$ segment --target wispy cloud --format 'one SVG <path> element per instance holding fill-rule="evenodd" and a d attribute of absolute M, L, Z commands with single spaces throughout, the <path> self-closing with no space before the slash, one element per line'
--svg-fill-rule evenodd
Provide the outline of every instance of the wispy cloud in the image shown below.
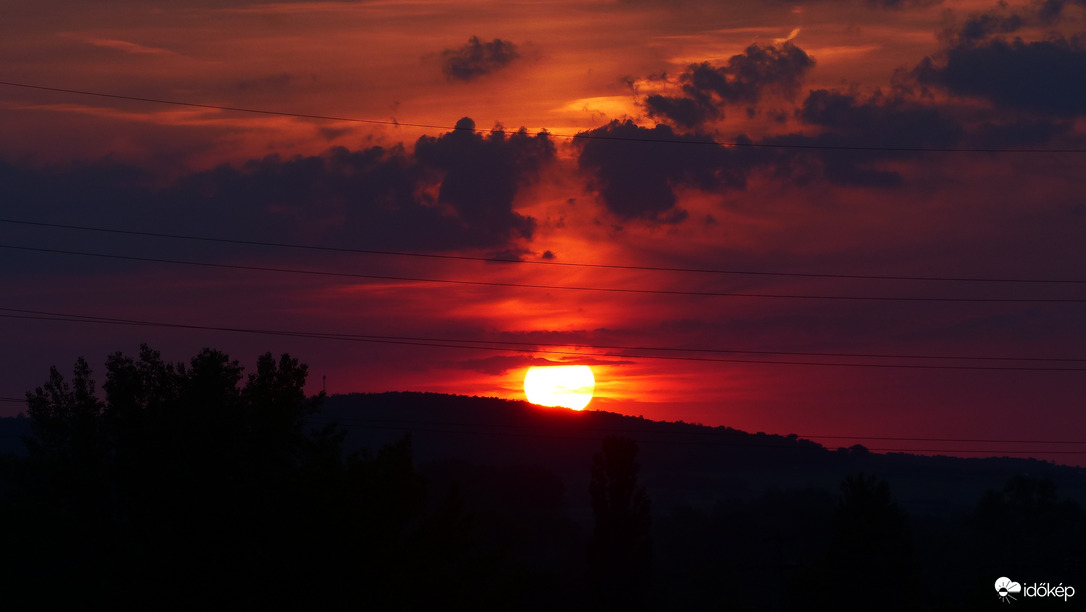
<path fill-rule="evenodd" d="M 177 55 L 175 52 L 168 49 L 150 46 L 124 40 L 89 36 L 71 33 L 62 33 L 63 36 L 87 43 L 96 47 L 115 50 L 120 52 L 138 55 Z"/>

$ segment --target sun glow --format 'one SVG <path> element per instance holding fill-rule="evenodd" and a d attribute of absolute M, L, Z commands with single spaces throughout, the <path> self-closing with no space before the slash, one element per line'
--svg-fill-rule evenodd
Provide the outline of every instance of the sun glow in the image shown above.
<path fill-rule="evenodd" d="M 575 410 L 583 410 L 592 399 L 595 385 L 595 381 L 592 371 L 588 366 L 554 366 L 530 367 L 525 375 L 524 384 L 525 393 L 529 402 L 539 405 L 565 407 Z"/>

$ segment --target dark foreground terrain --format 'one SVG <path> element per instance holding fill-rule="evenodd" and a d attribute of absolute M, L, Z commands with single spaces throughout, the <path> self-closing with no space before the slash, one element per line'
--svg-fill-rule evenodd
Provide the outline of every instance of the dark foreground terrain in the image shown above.
<path fill-rule="evenodd" d="M 468 605 L 478 609 L 966 610 L 1004 607 L 992 585 L 1004 575 L 1027 587 L 1040 582 L 1083 589 L 1069 599 L 1018 596 L 1018 607 L 1074 610 L 1086 595 L 1086 470 L 1023 459 L 968 459 L 871 454 L 861 447 L 831 450 L 802 439 L 647 420 L 605 412 L 547 409 L 508 400 L 411 393 L 305 398 L 305 366 L 266 355 L 248 378 L 224 355 L 207 350 L 186 366 L 166 364 L 147 348 L 139 359 L 113 356 L 100 393 L 78 365 L 73 379 L 55 376 L 29 400 L 28 416 L 0 423 L 0 587 L 6 608 L 220 609 L 244 605 L 302 609 L 443 609 Z"/>

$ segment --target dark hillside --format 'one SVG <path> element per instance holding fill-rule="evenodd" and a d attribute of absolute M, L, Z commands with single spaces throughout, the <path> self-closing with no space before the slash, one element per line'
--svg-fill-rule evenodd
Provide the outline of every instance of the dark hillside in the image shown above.
<path fill-rule="evenodd" d="M 416 459 L 422 465 L 450 459 L 482 465 L 543 467 L 559 476 L 567 486 L 573 511 L 587 504 L 588 465 L 603 436 L 620 435 L 638 442 L 642 479 L 661 512 L 680 504 L 707 507 L 727 499 L 751 500 L 770 490 L 817 488 L 835 492 L 843 476 L 859 472 L 874 472 L 891 483 L 898 503 L 908 512 L 944 516 L 973 507 L 987 489 L 999 489 L 1011 475 L 1022 474 L 1054 481 L 1063 495 L 1086 501 L 1086 470 L 1031 459 L 930 457 L 898 453 L 881 455 L 860 450 L 827 449 L 811 441 L 788 436 L 753 434 L 725 427 L 710 427 L 680 422 L 659 422 L 607 412 L 543 408 L 522 401 L 422 393 L 388 393 L 329 396 L 318 419 L 339 422 L 348 430 L 347 448 L 381 446 L 410 432 Z"/>

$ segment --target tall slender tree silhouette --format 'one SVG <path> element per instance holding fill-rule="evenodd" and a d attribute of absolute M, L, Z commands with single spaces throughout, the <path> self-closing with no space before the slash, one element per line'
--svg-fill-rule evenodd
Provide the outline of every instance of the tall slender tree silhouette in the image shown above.
<path fill-rule="evenodd" d="M 821 565 L 798 578 L 793 589 L 794 605 L 803 602 L 812 609 L 861 610 L 910 610 L 916 607 L 915 589 L 909 586 L 917 583 L 911 536 L 905 516 L 893 500 L 888 482 L 873 475 L 859 473 L 845 478 L 841 484 L 841 494 L 831 520 L 831 539 L 827 555 Z"/>
<path fill-rule="evenodd" d="M 637 444 L 633 440 L 622 437 L 607 437 L 603 439 L 601 452 L 594 455 L 591 470 L 590 492 L 594 521 L 594 528 L 589 546 L 589 566 L 592 584 L 598 605 L 613 609 L 627 609 L 643 606 L 651 565 L 651 502 L 645 489 L 638 481 Z"/>

